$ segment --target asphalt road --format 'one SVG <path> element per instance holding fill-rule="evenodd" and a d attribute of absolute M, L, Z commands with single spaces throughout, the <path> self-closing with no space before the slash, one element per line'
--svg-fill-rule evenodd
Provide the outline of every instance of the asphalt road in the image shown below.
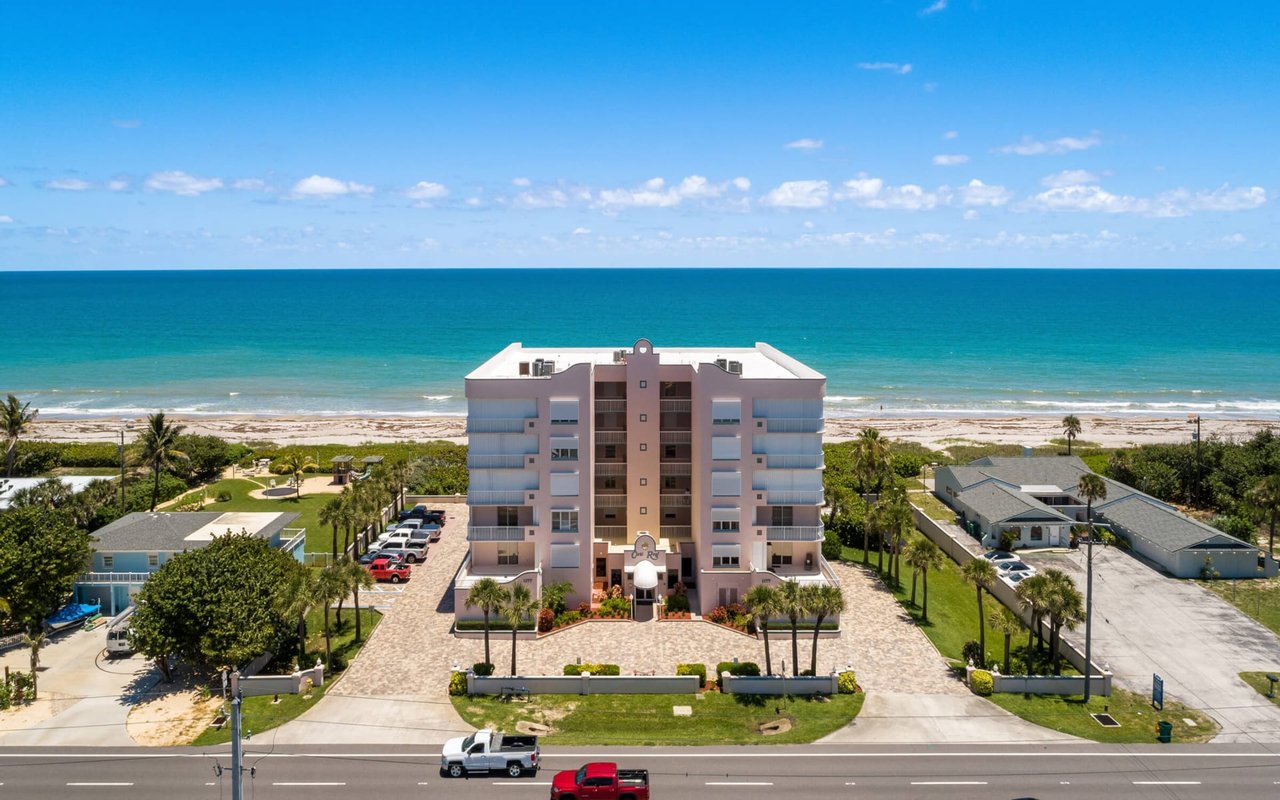
<path fill-rule="evenodd" d="M 847 797 L 972 799 L 1122 797 L 1127 800 L 1191 798 L 1272 799 L 1280 795 L 1280 750 L 1250 745 L 1143 746 L 935 747 L 851 747 L 835 745 L 782 748 L 559 748 L 544 753 L 545 767 L 538 775 L 516 781 L 501 775 L 452 780 L 439 776 L 437 751 L 428 748 L 306 747 L 261 752 L 250 746 L 244 762 L 257 772 L 245 778 L 245 797 L 322 800 L 361 796 L 504 799 L 547 797 L 552 773 L 591 760 L 616 760 L 624 766 L 650 769 L 653 797 L 710 800 Z M 215 774 L 215 765 L 229 766 L 226 747 L 208 750 L 121 748 L 0 749 L 0 798 L 128 798 L 132 800 L 230 797 L 230 773 Z"/>

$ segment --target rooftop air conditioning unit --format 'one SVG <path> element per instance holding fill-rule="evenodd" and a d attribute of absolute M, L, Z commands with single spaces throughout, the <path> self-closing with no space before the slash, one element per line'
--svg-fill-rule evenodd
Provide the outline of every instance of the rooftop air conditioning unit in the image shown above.
<path fill-rule="evenodd" d="M 723 370 L 728 370 L 728 363 L 726 359 L 721 358 L 715 360 L 714 364 Z"/>
<path fill-rule="evenodd" d="M 614 350 L 613 353 L 613 363 L 621 363 L 625 361 L 626 351 L 624 350 Z"/>
<path fill-rule="evenodd" d="M 533 363 L 533 376 L 549 376 L 553 374 L 555 370 L 555 362 L 552 360 L 536 359 Z"/>
<path fill-rule="evenodd" d="M 728 361 L 727 371 L 730 373 L 740 375 L 742 374 L 742 363 L 739 361 Z"/>

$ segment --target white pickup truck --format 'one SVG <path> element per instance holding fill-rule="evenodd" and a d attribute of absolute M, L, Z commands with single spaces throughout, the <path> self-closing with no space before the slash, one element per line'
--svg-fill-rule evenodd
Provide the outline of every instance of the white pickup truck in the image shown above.
<path fill-rule="evenodd" d="M 535 736 L 510 736 L 488 729 L 478 731 L 466 737 L 459 737 L 448 740 L 442 749 L 440 770 L 442 774 L 451 777 L 462 777 L 471 773 L 487 773 L 501 771 L 512 777 L 521 777 L 527 773 L 536 774 L 539 767 L 540 750 Z"/>

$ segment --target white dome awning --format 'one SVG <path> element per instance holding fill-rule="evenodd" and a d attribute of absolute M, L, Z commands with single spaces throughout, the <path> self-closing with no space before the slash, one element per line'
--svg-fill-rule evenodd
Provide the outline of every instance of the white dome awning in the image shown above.
<path fill-rule="evenodd" d="M 633 578 L 634 584 L 637 589 L 643 589 L 647 590 L 656 588 L 658 584 L 658 572 L 655 566 L 651 563 L 647 561 L 641 561 L 636 564 Z"/>

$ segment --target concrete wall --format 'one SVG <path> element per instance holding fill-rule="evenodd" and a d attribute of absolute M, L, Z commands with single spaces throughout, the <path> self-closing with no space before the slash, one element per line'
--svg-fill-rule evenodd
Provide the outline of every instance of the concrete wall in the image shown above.
<path fill-rule="evenodd" d="M 992 672 L 995 693 L 1022 693 L 1060 695 L 1082 695 L 1084 691 L 1085 679 L 1083 675 L 1071 676 L 1053 676 L 1001 675 L 997 672 Z M 1091 693 L 1100 696 L 1110 696 L 1112 689 L 1112 672 L 1102 672 L 1091 677 Z M 966 675 L 966 684 L 974 669 L 968 667 Z"/>
<path fill-rule="evenodd" d="M 239 672 L 232 672 L 230 678 L 230 689 L 233 697 L 242 692 L 245 697 L 279 694 L 301 694 L 308 690 L 308 680 L 311 686 L 322 686 L 324 682 L 324 670 L 322 665 L 318 664 L 312 668 L 295 672 L 289 675 L 275 675 L 242 677 Z"/>
<path fill-rule="evenodd" d="M 829 675 L 798 677 L 766 676 L 746 676 L 736 677 L 724 672 L 719 678 L 722 692 L 738 694 L 773 695 L 830 695 L 838 692 L 838 677 L 834 674 Z"/>
<path fill-rule="evenodd" d="M 698 676 L 593 676 L 585 674 L 580 676 L 529 676 L 479 677 L 467 672 L 468 694 L 492 695 L 526 691 L 531 694 L 694 694 L 700 689 Z"/>

